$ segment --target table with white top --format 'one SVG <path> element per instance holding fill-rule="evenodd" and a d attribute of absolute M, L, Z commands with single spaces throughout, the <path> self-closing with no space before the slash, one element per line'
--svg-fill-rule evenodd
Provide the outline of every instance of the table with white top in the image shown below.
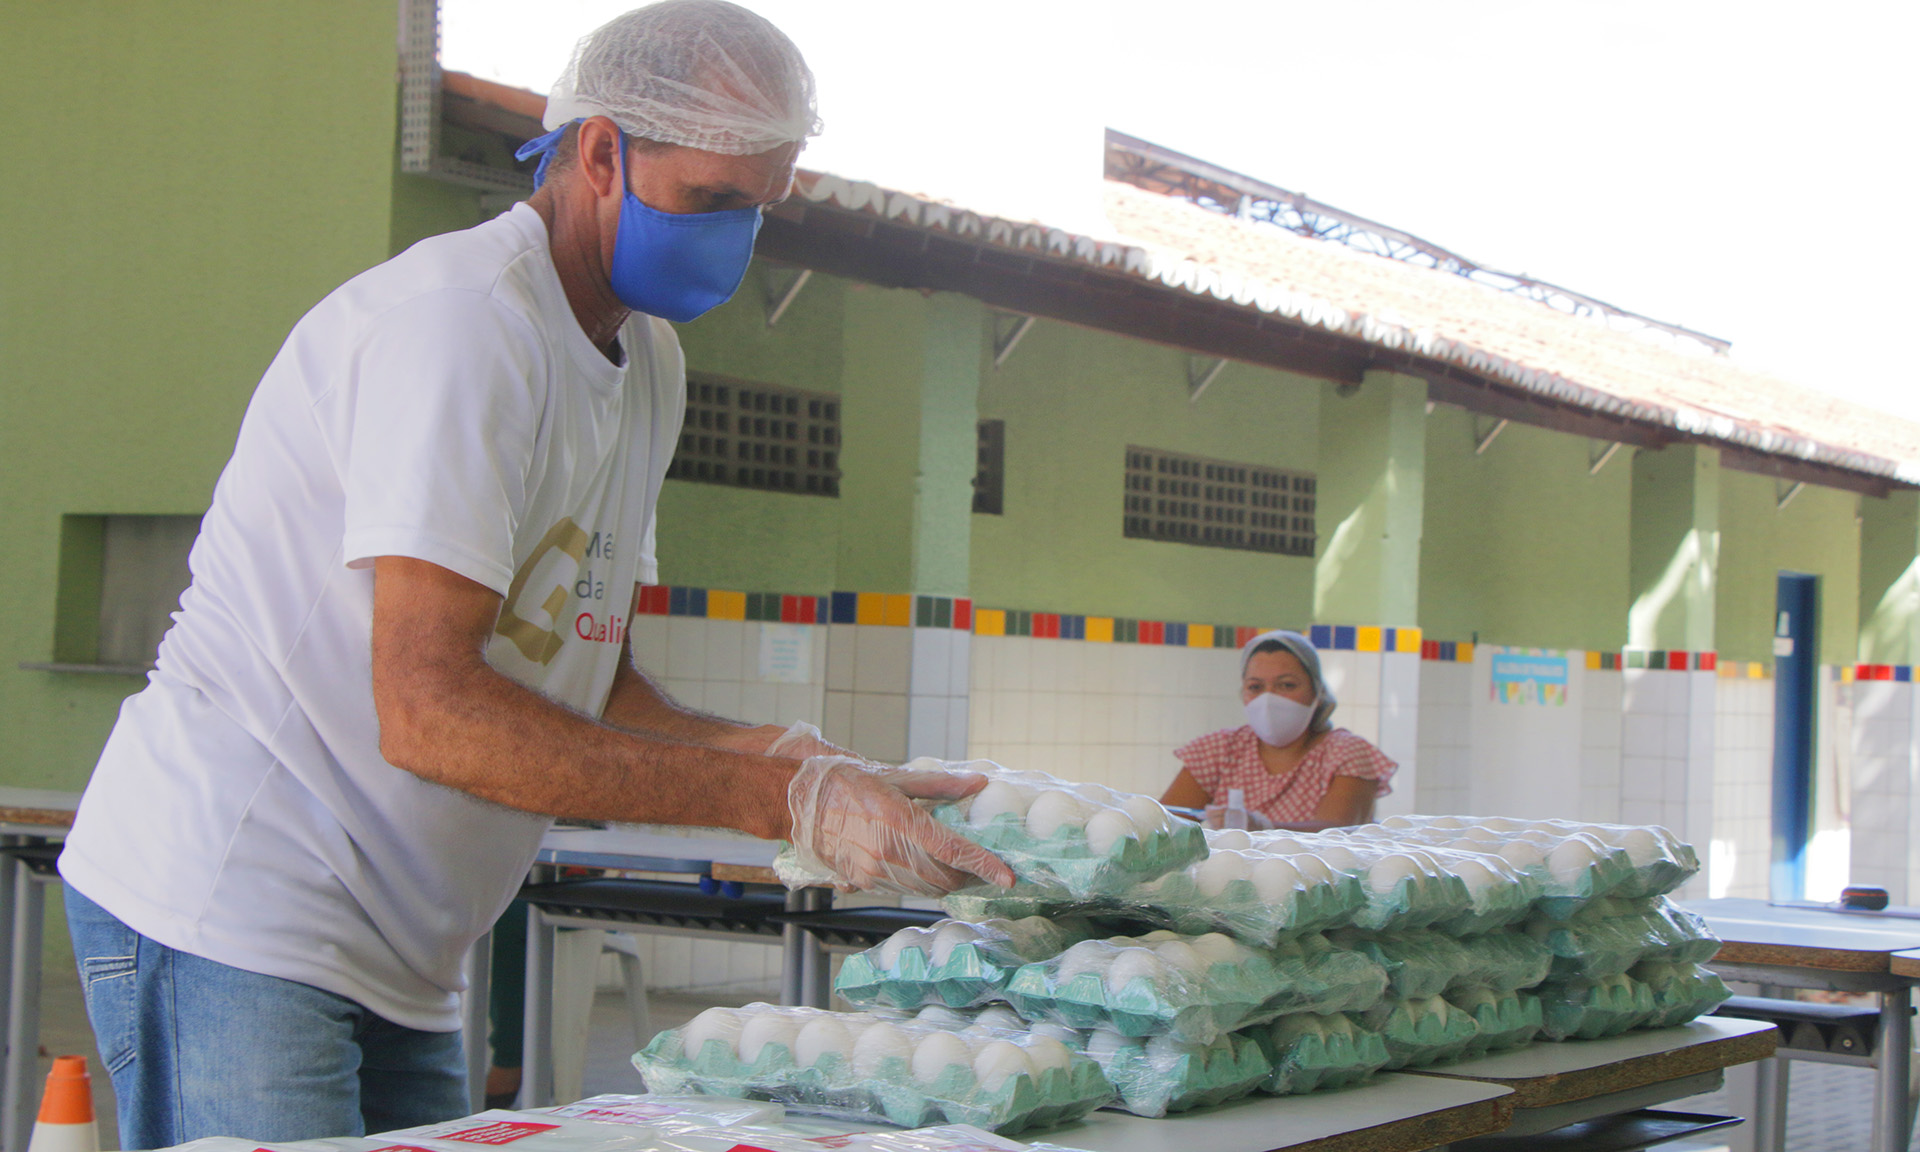
<path fill-rule="evenodd" d="M 1901 955 L 1920 952 L 1920 911 L 1892 908 L 1877 912 L 1776 904 L 1754 899 L 1711 899 L 1683 902 L 1683 906 L 1701 915 L 1724 944 L 1708 966 L 1725 978 L 1767 986 L 1874 993 L 1878 998 L 1880 1025 L 1875 1060 L 1876 1082 L 1871 1149 L 1875 1152 L 1907 1152 L 1912 1127 L 1911 1060 L 1913 983 L 1920 978 L 1920 962 Z M 1756 1122 L 1776 1116 L 1776 1078 L 1762 1075 Z M 1782 1135 L 1773 1124 L 1758 1123 L 1776 1144 Z"/>

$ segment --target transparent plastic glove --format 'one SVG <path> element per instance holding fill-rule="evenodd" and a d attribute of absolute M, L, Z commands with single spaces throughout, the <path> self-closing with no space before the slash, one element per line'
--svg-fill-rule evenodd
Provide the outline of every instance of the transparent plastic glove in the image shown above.
<path fill-rule="evenodd" d="M 853 753 L 825 740 L 820 730 L 812 724 L 804 721 L 797 721 L 765 748 L 764 755 L 802 760 L 817 756 L 835 756 L 854 757 Z"/>
<path fill-rule="evenodd" d="M 807 759 L 795 774 L 789 788 L 793 851 L 803 869 L 830 877 L 836 885 L 852 889 L 921 896 L 939 896 L 976 883 L 976 878 L 1011 887 L 1014 873 L 998 857 L 935 821 L 915 799 L 952 800 L 971 795 L 985 785 L 985 777 L 971 773 L 907 770 L 883 766 L 844 756 L 820 756 Z"/>

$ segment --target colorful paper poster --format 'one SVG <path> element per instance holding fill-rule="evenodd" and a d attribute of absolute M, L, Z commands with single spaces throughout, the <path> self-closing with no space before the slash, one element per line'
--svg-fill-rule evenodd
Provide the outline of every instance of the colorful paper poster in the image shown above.
<path fill-rule="evenodd" d="M 1541 652 L 1513 651 L 1495 654 L 1492 659 L 1491 696 L 1495 703 L 1562 705 L 1566 704 L 1569 669 L 1567 656 Z"/>

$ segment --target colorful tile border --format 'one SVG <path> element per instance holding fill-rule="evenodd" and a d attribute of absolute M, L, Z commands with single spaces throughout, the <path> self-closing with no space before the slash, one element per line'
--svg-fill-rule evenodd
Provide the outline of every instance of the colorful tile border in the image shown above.
<path fill-rule="evenodd" d="M 1476 645 L 1470 642 L 1426 640 L 1421 644 L 1421 655 L 1423 660 L 1446 662 L 1472 663 Z"/>
<path fill-rule="evenodd" d="M 1860 664 L 1849 667 L 1843 666 L 1839 669 L 1841 680 L 1847 682 L 1874 681 L 1886 681 L 1908 683 L 1913 682 L 1913 667 L 1905 665 L 1868 664 Z"/>
<path fill-rule="evenodd" d="M 822 596 L 743 592 L 678 586 L 642 586 L 637 613 L 644 615 L 683 616 L 713 619 L 805 624 L 854 623 L 973 630 L 973 614 L 971 599 L 891 594 L 836 592 Z"/>

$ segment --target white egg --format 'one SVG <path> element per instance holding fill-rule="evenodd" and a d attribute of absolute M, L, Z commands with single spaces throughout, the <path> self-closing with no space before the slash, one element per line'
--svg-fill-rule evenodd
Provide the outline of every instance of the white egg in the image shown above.
<path fill-rule="evenodd" d="M 884 1075 L 883 1062 L 896 1058 L 906 1064 L 913 1055 L 913 1040 L 906 1031 L 890 1023 L 878 1022 L 864 1030 L 853 1044 L 853 1071 L 861 1079 L 874 1079 Z"/>
<path fill-rule="evenodd" d="M 1248 856 L 1232 850 L 1216 850 L 1193 867 L 1192 877 L 1196 888 L 1204 898 L 1218 898 L 1233 881 L 1249 878 L 1252 863 Z"/>
<path fill-rule="evenodd" d="M 1523 840 L 1513 840 L 1502 846 L 1497 854 L 1515 867 L 1524 871 L 1540 868 L 1545 862 L 1545 854 L 1538 846 Z"/>
<path fill-rule="evenodd" d="M 884 970 L 895 970 L 899 967 L 901 954 L 906 948 L 915 947 L 925 950 L 927 938 L 932 934 L 929 930 L 921 927 L 909 927 L 900 930 L 881 943 L 876 950 L 878 966 Z"/>
<path fill-rule="evenodd" d="M 1071 1064 L 1071 1049 L 1056 1036 L 1043 1033 L 1041 1025 L 1036 1025 L 1025 1041 L 1026 1054 L 1035 1074 L 1042 1075 L 1051 1070 L 1066 1070 Z"/>
<path fill-rule="evenodd" d="M 1307 853 L 1285 855 L 1284 858 L 1295 867 L 1305 882 L 1310 885 L 1321 885 L 1334 883 L 1336 872 L 1318 857 Z"/>
<path fill-rule="evenodd" d="M 935 1032 L 922 1036 L 914 1047 L 910 1068 L 913 1078 L 920 1083 L 930 1083 L 951 1065 L 958 1064 L 965 1066 L 971 1065 L 972 1055 L 965 1041 L 956 1035 L 944 1032 Z"/>
<path fill-rule="evenodd" d="M 958 1030 L 969 1026 L 972 1022 L 969 1016 L 945 1005 L 929 1005 L 919 1010 L 915 1015 L 916 1020 L 946 1029 Z"/>
<path fill-rule="evenodd" d="M 1393 892 L 1402 880 L 1424 876 L 1422 868 L 1416 860 L 1404 854 L 1392 854 L 1384 857 L 1367 868 L 1366 885 L 1373 892 L 1384 895 Z"/>
<path fill-rule="evenodd" d="M 1478 826 L 1494 831 L 1505 832 L 1517 832 L 1527 830 L 1529 822 L 1499 817 L 1483 817 L 1478 822 Z"/>
<path fill-rule="evenodd" d="M 1575 885 L 1592 870 L 1599 860 L 1599 856 L 1589 844 L 1578 838 L 1568 838 L 1550 852 L 1547 857 L 1548 868 L 1557 883 L 1569 886 Z"/>
<path fill-rule="evenodd" d="M 844 1058 L 851 1056 L 852 1040 L 847 1028 L 837 1017 L 828 1015 L 815 1018 L 801 1028 L 794 1042 L 794 1052 L 797 1063 L 802 1067 L 811 1067 L 827 1054 L 832 1053 Z"/>
<path fill-rule="evenodd" d="M 800 1018 L 781 1011 L 769 1011 L 753 1014 L 742 1027 L 739 1040 L 739 1053 L 742 1061 L 751 1064 L 758 1061 L 764 1048 L 770 1044 L 780 1045 L 792 1054 L 802 1022 Z"/>
<path fill-rule="evenodd" d="M 1057 962 L 1056 980 L 1063 984 L 1088 972 L 1103 973 L 1111 960 L 1113 949 L 1111 944 L 1098 940 L 1082 942 L 1071 947 L 1061 954 Z"/>
<path fill-rule="evenodd" d="M 1614 843 L 1626 852 L 1632 865 L 1637 868 L 1642 868 L 1661 860 L 1666 854 L 1660 839 L 1650 828 L 1633 828 L 1619 835 Z"/>
<path fill-rule="evenodd" d="M 1024 1020 L 1008 1006 L 1003 1004 L 994 1004 L 980 1011 L 975 1018 L 975 1025 L 1020 1031 L 1025 1030 L 1027 1026 Z"/>
<path fill-rule="evenodd" d="M 1505 883 L 1505 879 L 1488 866 L 1475 860 L 1460 860 L 1452 863 L 1449 868 L 1451 874 L 1461 879 L 1470 892 L 1477 895 L 1495 888 Z"/>
<path fill-rule="evenodd" d="M 745 1021 L 739 1013 L 727 1008 L 710 1008 L 699 1014 L 683 1028 L 681 1033 L 683 1048 L 689 1057 L 698 1058 L 709 1040 L 721 1040 L 730 1054 L 737 1054 L 738 1043 Z"/>
<path fill-rule="evenodd" d="M 1085 828 L 1089 848 L 1096 856 L 1104 856 L 1113 852 L 1123 839 L 1136 838 L 1136 829 L 1132 818 L 1124 811 L 1117 809 L 1103 809 L 1086 820 Z"/>
<path fill-rule="evenodd" d="M 1127 814 L 1139 836 L 1143 838 L 1170 829 L 1171 817 L 1164 807 L 1149 797 L 1141 795 L 1132 795 L 1121 802 L 1121 810 Z"/>
<path fill-rule="evenodd" d="M 1142 1046 L 1142 1041 L 1136 1038 L 1126 1037 L 1111 1029 L 1100 1028 L 1092 1031 L 1088 1036 L 1085 1050 L 1087 1055 L 1104 1065 L 1117 1055 Z"/>
<path fill-rule="evenodd" d="M 1211 850 L 1245 850 L 1253 847 L 1253 839 L 1244 829 L 1228 829 L 1224 830 L 1210 830 L 1205 837 Z"/>
<path fill-rule="evenodd" d="M 982 827 L 992 823 L 995 817 L 1006 813 L 1024 820 L 1033 801 L 1033 794 L 1028 790 L 1008 781 L 994 779 L 973 796 L 968 813 L 968 823 L 974 827 Z"/>
<path fill-rule="evenodd" d="M 1119 937 L 1119 940 L 1129 944 L 1135 940 L 1147 944 L 1155 944 L 1167 941 L 1183 939 L 1180 934 L 1166 929 L 1156 929 L 1136 938 Z"/>
<path fill-rule="evenodd" d="M 1196 974 L 1204 974 L 1211 965 L 1205 958 L 1186 941 L 1175 940 L 1161 943 L 1154 947 L 1154 954 L 1171 969 L 1177 969 Z"/>
<path fill-rule="evenodd" d="M 1035 1070 L 1026 1053 L 1021 1047 L 1004 1040 L 995 1040 L 982 1048 L 975 1056 L 972 1063 L 974 1074 L 983 1090 L 994 1093 L 1009 1079 L 1016 1076 L 1031 1076 Z"/>
<path fill-rule="evenodd" d="M 1258 839 L 1253 841 L 1256 849 L 1262 853 L 1276 855 L 1292 855 L 1312 851 L 1313 847 L 1304 841 L 1285 834 L 1268 832 L 1261 834 Z"/>
<path fill-rule="evenodd" d="M 1282 902 L 1303 886 L 1300 871 L 1286 857 L 1268 857 L 1254 863 L 1250 877 L 1255 891 L 1263 902 L 1271 906 Z"/>
<path fill-rule="evenodd" d="M 962 944 L 976 943 L 982 936 L 977 925 L 961 921 L 949 921 L 938 926 L 934 932 L 930 944 L 929 960 L 936 967 L 947 963 L 955 947 Z"/>
<path fill-rule="evenodd" d="M 1035 838 L 1044 840 L 1052 837 L 1062 830 L 1082 827 L 1090 814 L 1088 806 L 1071 792 L 1056 789 L 1046 791 L 1034 800 L 1026 815 L 1026 831 Z"/>
<path fill-rule="evenodd" d="M 1489 829 L 1476 826 L 1469 826 L 1459 830 L 1459 836 L 1461 840 L 1482 844 L 1497 844 L 1502 843 L 1508 838 L 1499 832 Z"/>
<path fill-rule="evenodd" d="M 1150 948 L 1128 948 L 1120 951 L 1107 968 L 1104 978 L 1104 984 L 1110 994 L 1118 994 L 1137 979 L 1146 979 L 1153 982 L 1162 982 L 1165 976 L 1165 965 Z"/>
<path fill-rule="evenodd" d="M 1238 964 L 1245 958 L 1246 949 L 1228 936 L 1215 931 L 1191 938 L 1188 945 L 1209 964 Z"/>
<path fill-rule="evenodd" d="M 1331 868 L 1339 872 L 1356 873 L 1362 871 L 1362 863 L 1358 855 L 1343 846 L 1331 844 L 1326 844 L 1314 849 L 1314 854 Z"/>
<path fill-rule="evenodd" d="M 1426 826 L 1439 829 L 1454 830 L 1468 827 L 1469 823 L 1466 819 L 1456 816 L 1439 816 L 1428 819 Z"/>

